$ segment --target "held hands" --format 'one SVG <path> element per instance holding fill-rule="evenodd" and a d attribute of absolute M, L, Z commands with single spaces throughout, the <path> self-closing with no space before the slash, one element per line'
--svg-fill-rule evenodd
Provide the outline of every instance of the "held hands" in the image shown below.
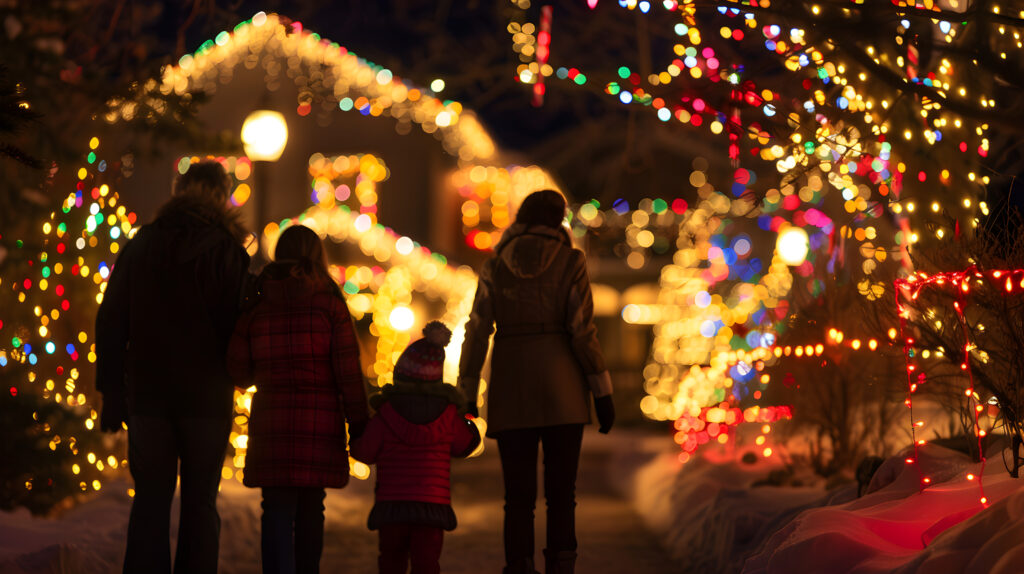
<path fill-rule="evenodd" d="M 595 398 L 594 402 L 598 420 L 600 433 L 607 434 L 611 429 L 615 420 L 615 410 L 611 395 L 604 396 Z"/>
<path fill-rule="evenodd" d="M 360 438 L 365 431 L 367 424 L 366 422 L 361 422 L 355 423 L 349 422 L 348 430 L 349 434 L 350 440 L 354 440 Z"/>
<path fill-rule="evenodd" d="M 128 413 L 127 402 L 125 397 L 113 394 L 103 395 L 103 401 L 100 416 L 100 429 L 105 432 L 117 432 L 122 430 L 122 423 L 127 423 Z"/>

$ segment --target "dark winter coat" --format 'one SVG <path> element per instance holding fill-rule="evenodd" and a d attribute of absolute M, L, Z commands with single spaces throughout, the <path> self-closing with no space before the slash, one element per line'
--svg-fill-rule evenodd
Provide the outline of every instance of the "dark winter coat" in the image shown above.
<path fill-rule="evenodd" d="M 593 321 L 593 302 L 584 253 L 572 247 L 567 231 L 540 225 L 527 227 L 516 223 L 506 231 L 493 256 L 484 263 L 480 273 L 471 315 L 467 325 L 460 363 L 460 385 L 470 401 L 478 394 L 480 376 L 487 354 L 491 334 L 495 332 L 487 408 L 488 436 L 504 430 L 590 422 L 590 398 L 610 395 L 612 386 Z"/>
<path fill-rule="evenodd" d="M 127 400 L 128 414 L 187 417 L 231 417 L 233 388 L 225 363 L 225 351 L 238 314 L 242 287 L 250 259 L 232 230 L 231 216 L 187 198 L 172 198 L 153 223 L 143 226 L 122 250 L 111 273 L 96 319 L 97 387 L 106 402 Z"/>
<path fill-rule="evenodd" d="M 450 505 L 450 461 L 453 456 L 467 456 L 479 443 L 480 437 L 475 425 L 459 413 L 464 400 L 456 387 L 442 383 L 419 383 L 395 382 L 370 400 L 379 411 L 370 421 L 364 434 L 352 442 L 351 451 L 354 458 L 368 464 L 377 464 L 376 503 L 369 519 L 369 528 L 376 529 L 382 525 L 397 523 L 438 527 L 450 530 L 456 527 L 456 519 Z"/>
<path fill-rule="evenodd" d="M 342 487 L 348 483 L 349 473 L 345 426 L 346 418 L 352 428 L 362 428 L 369 419 L 356 334 L 345 302 L 332 284 L 316 286 L 308 280 L 283 273 L 279 278 L 266 278 L 262 283 L 257 304 L 239 319 L 228 352 L 228 368 L 239 386 L 257 385 L 253 396 L 243 483 L 251 487 Z"/>

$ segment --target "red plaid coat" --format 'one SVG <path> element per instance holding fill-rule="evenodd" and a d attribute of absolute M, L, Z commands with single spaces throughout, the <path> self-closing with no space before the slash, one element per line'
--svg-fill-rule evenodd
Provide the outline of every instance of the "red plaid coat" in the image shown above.
<path fill-rule="evenodd" d="M 344 422 L 358 428 L 366 425 L 368 414 L 356 335 L 344 300 L 327 287 L 316 289 L 304 279 L 288 277 L 264 281 L 260 302 L 238 320 L 228 351 L 228 367 L 238 386 L 257 385 L 257 391 L 253 398 L 243 484 L 252 487 L 286 486 L 299 487 L 342 487 L 348 482 L 349 470 Z"/>

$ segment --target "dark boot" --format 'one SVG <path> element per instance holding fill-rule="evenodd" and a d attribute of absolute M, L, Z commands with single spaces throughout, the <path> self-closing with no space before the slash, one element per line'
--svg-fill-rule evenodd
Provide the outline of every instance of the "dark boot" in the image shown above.
<path fill-rule="evenodd" d="M 546 569 L 544 574 L 573 574 L 577 555 L 577 553 L 572 551 L 565 551 L 555 552 L 545 549 L 544 552 Z"/>
<path fill-rule="evenodd" d="M 503 569 L 503 574 L 541 574 L 535 570 L 534 562 L 532 558 L 526 558 L 504 568 Z"/>

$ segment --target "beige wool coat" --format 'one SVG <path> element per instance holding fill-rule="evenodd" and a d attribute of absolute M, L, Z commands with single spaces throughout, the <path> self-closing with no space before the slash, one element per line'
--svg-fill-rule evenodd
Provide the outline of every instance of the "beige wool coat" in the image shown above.
<path fill-rule="evenodd" d="M 590 422 L 590 398 L 612 394 L 612 386 L 593 320 L 593 302 L 584 253 L 573 247 L 566 229 L 514 224 L 505 232 L 492 257 L 485 262 L 481 270 L 460 359 L 459 384 L 469 401 L 475 401 L 479 392 L 481 372 L 486 359 L 492 332 L 494 341 L 487 401 L 488 437 L 504 430 Z"/>

